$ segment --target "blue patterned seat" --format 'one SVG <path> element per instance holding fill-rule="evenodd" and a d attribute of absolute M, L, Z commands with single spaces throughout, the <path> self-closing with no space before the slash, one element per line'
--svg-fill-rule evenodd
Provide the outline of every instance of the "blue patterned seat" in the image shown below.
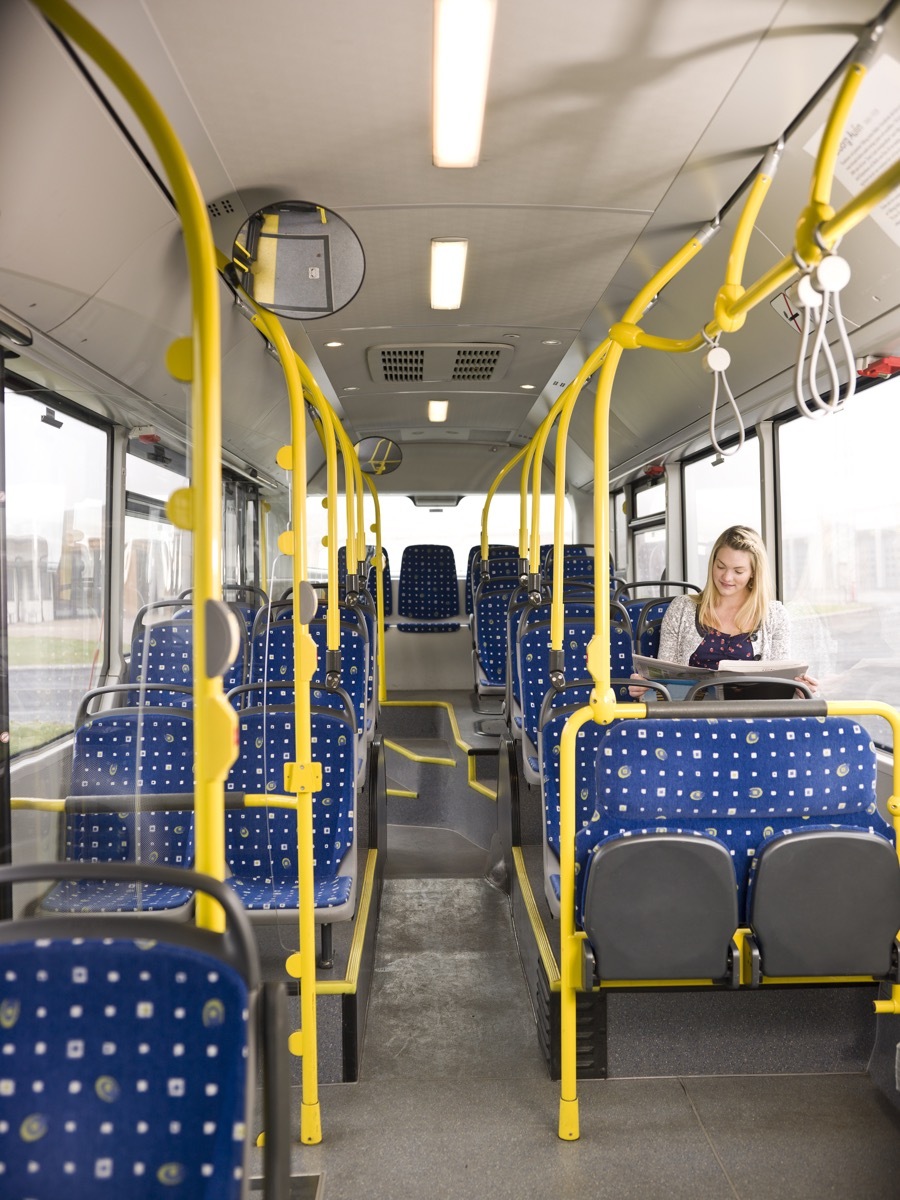
<path fill-rule="evenodd" d="M 451 547 L 442 545 L 420 544 L 408 546 L 404 549 L 401 563 L 398 600 L 398 616 L 424 623 L 435 622 L 434 632 L 445 632 L 436 624 L 459 615 L 459 592 L 454 555 Z M 427 624 L 423 624 L 421 631 L 427 631 Z"/>
<path fill-rule="evenodd" d="M 479 582 L 475 594 L 473 620 L 473 629 L 476 691 L 480 694 L 503 694 L 506 689 L 506 673 L 508 653 L 507 638 L 507 616 L 512 595 L 518 589 L 520 582 L 517 574 L 492 576 Z"/>
<path fill-rule="evenodd" d="M 523 748 L 523 758 L 526 776 L 531 783 L 540 784 L 537 743 L 540 717 L 545 698 L 551 687 L 549 606 L 542 605 L 528 611 L 521 620 L 517 651 L 520 678 Z M 583 678 L 586 673 L 587 648 L 595 633 L 593 606 L 572 602 L 564 606 L 565 618 L 562 643 L 566 678 L 572 680 Z M 632 674 L 633 664 L 630 628 L 626 615 L 618 610 L 622 606 L 612 605 L 610 619 L 610 671 L 617 699 L 629 701 L 627 681 Z M 548 619 L 534 621 L 535 616 L 547 611 Z"/>
<path fill-rule="evenodd" d="M 169 684 L 193 688 L 193 622 L 188 615 L 144 627 L 132 640 L 128 679 L 137 689 L 142 684 L 162 685 Z M 229 691 L 245 682 L 248 656 L 246 627 L 243 618 L 240 623 L 241 640 L 239 654 L 223 676 L 223 687 Z M 172 706 L 190 707 L 191 701 L 176 691 L 170 693 L 157 688 L 146 693 L 135 691 L 132 701 Z"/>
<path fill-rule="evenodd" d="M 677 830 L 686 837 L 708 839 L 725 846 L 733 864 L 738 921 L 746 924 L 748 886 L 763 845 L 787 831 L 826 825 L 832 831 L 860 830 L 885 839 L 889 830 L 876 808 L 874 752 L 868 734 L 851 719 L 802 717 L 793 718 L 663 719 L 623 721 L 609 726 L 598 747 L 592 819 L 576 833 L 576 868 L 578 872 L 579 920 L 583 922 L 592 902 L 588 891 L 599 848 L 609 838 L 628 838 L 638 849 L 641 839 Z M 594 913 L 591 922 L 602 921 L 602 915 Z"/>
<path fill-rule="evenodd" d="M 377 589 L 381 587 L 383 594 L 383 609 L 385 617 L 392 615 L 393 610 L 392 591 L 392 584 L 388 553 L 384 547 L 382 551 L 384 564 L 380 574 L 374 563 L 370 561 L 366 584 L 367 590 L 377 603 Z"/>
<path fill-rule="evenodd" d="M 224 908 L 227 929 L 219 934 L 141 916 L 33 917 L 1 922 L 0 949 L 0 1191 L 6 1197 L 120 1196 L 140 1200 L 171 1194 L 203 1200 L 237 1200 L 243 1194 L 254 1088 L 248 1073 L 255 1036 L 259 962 L 252 931 L 227 887 L 189 871 L 185 889 L 208 891 Z M 134 880 L 114 879 L 120 889 L 172 888 L 174 871 L 42 864 L 0 868 L 2 885 L 62 875 L 68 870 L 95 873 L 86 883 L 98 885 L 98 871 L 120 871 Z M 286 1139 L 266 1122 L 270 1153 L 286 1154 Z M 267 1070 L 275 1057 L 264 1055 Z"/>
<path fill-rule="evenodd" d="M 66 807 L 64 860 L 84 863 L 137 862 L 183 868 L 192 866 L 194 851 L 193 790 L 193 718 L 184 709 L 144 708 L 107 709 L 95 714 L 79 713 L 74 738 L 71 788 Z M 137 892 L 131 885 L 75 880 L 58 884 L 41 902 L 45 912 L 105 912 L 168 911 L 184 916 L 192 895 L 183 887 L 148 886 Z M 136 812 L 136 797 L 184 798 L 184 807 Z M 114 811 L 91 811 L 92 800 L 98 809 L 109 800 L 119 801 Z M 91 694 L 100 697 L 106 688 Z"/>
<path fill-rule="evenodd" d="M 277 619 L 269 623 L 258 623 L 253 637 L 249 684 L 267 684 L 267 703 L 279 705 L 293 704 L 294 695 L 294 628 L 291 622 Z M 355 717 L 358 747 L 360 759 L 365 758 L 365 745 L 374 723 L 371 707 L 369 649 L 366 625 L 358 613 L 351 617 L 344 615 L 350 611 L 344 608 L 339 628 L 341 665 L 339 687 L 350 696 Z M 307 628 L 317 647 L 317 661 L 312 680 L 313 688 L 324 695 L 327 670 L 327 625 L 325 620 L 316 617 Z M 263 689 L 251 686 L 246 693 L 248 703 L 254 706 L 262 704 Z M 324 699 L 320 697 L 312 702 L 343 709 L 343 698 Z"/>
<path fill-rule="evenodd" d="M 491 576 L 507 576 L 518 575 L 518 567 L 519 559 L 517 546 L 502 544 L 491 544 L 488 548 L 488 562 Z M 467 615 L 473 614 L 475 596 L 481 577 L 481 543 L 471 548 L 468 554 L 465 587 L 465 611 Z"/>
<path fill-rule="evenodd" d="M 355 903 L 356 855 L 354 832 L 356 791 L 353 730 L 348 717 L 336 711 L 313 708 L 311 715 L 312 758 L 322 766 L 323 787 L 313 795 L 314 879 L 317 918 L 328 922 L 352 918 Z M 255 920 L 276 920 L 286 910 L 298 909 L 298 856 L 296 811 L 292 808 L 249 806 L 226 811 L 225 852 L 230 875 L 228 883 Z M 256 797 L 284 795 L 284 764 L 295 760 L 295 730 L 293 709 L 276 706 L 245 709 L 239 714 L 239 754 L 225 783 L 226 799 L 230 792 Z"/>

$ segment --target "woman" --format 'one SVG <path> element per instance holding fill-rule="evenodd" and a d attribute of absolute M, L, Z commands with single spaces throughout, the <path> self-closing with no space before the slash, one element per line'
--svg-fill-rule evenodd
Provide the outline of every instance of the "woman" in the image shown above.
<path fill-rule="evenodd" d="M 790 658 L 790 635 L 789 620 L 784 606 L 774 598 L 774 588 L 765 548 L 759 535 L 747 526 L 732 526 L 719 536 L 710 555 L 706 585 L 699 595 L 680 595 L 671 601 L 662 620 L 658 658 L 672 662 L 712 669 L 722 660 L 774 660 Z M 806 674 L 796 677 L 815 691 L 816 681 Z M 631 695 L 638 699 L 646 689 L 632 688 Z"/>

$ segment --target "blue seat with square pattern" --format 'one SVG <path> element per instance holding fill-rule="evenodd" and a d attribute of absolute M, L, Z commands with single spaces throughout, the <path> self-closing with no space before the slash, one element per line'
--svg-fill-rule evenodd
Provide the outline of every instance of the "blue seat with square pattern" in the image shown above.
<path fill-rule="evenodd" d="M 251 1075 L 258 1024 L 274 1009 L 269 1002 L 257 1004 L 261 987 L 258 951 L 244 913 L 225 885 L 204 875 L 135 865 L 31 864 L 0 868 L 2 886 L 50 878 L 97 887 L 108 872 L 119 891 L 184 888 L 208 893 L 223 907 L 223 933 L 196 929 L 143 915 L 26 917 L 0 923 L 0 1194 L 22 1198 L 126 1196 L 138 1200 L 172 1194 L 199 1200 L 237 1200 L 246 1194 L 246 1173 L 256 1081 Z M 272 1040 L 259 1056 L 270 1093 L 287 1084 L 281 1064 L 285 1049 Z M 288 1168 L 284 1120 L 266 1120 L 267 1160 Z"/>
<path fill-rule="evenodd" d="M 314 881 L 317 920 L 329 922 L 353 917 L 356 886 L 356 847 L 354 835 L 356 789 L 354 735 L 349 717 L 335 710 L 311 709 L 311 758 L 322 765 L 323 787 L 313 795 Z M 256 921 L 277 920 L 279 914 L 298 908 L 298 857 L 296 809 L 247 805 L 226 811 L 225 854 L 230 876 L 227 882 Z M 271 705 L 244 709 L 239 713 L 239 753 L 226 781 L 225 792 L 258 797 L 284 795 L 284 764 L 295 760 L 295 719 L 292 706 Z"/>
<path fill-rule="evenodd" d="M 186 868 L 193 865 L 194 841 L 193 717 L 182 709 L 155 706 L 115 708 L 88 714 L 84 700 L 76 720 L 70 793 L 66 803 L 65 842 L 61 856 L 67 861 L 92 863 L 131 862 Z M 42 901 L 45 912 L 103 912 L 166 911 L 182 917 L 191 903 L 191 895 L 185 888 L 156 885 L 137 890 L 127 885 L 75 880 L 57 884 Z M 90 701 L 123 692 L 123 685 L 89 692 Z M 147 796 L 167 800 L 158 810 L 147 811 Z M 182 807 L 170 806 L 183 797 Z"/>
<path fill-rule="evenodd" d="M 681 841 L 672 844 L 673 876 L 688 895 L 690 876 L 702 877 L 696 858 L 705 855 L 714 875 L 723 863 L 720 848 L 699 849 L 698 840 L 725 847 L 733 867 L 735 913 L 740 924 L 753 923 L 747 899 L 750 881 L 772 844 L 783 845 L 790 833 L 824 832 L 814 849 L 828 851 L 860 832 L 883 841 L 890 851 L 890 829 L 876 809 L 874 751 L 868 734 L 852 719 L 832 717 L 736 718 L 626 720 L 608 726 L 597 747 L 593 810 L 587 824 L 582 820 L 576 836 L 578 916 L 586 931 L 611 927 L 618 915 L 603 908 L 607 885 L 592 883 L 595 871 L 612 870 L 609 858 L 597 853 L 611 839 L 626 843 L 632 889 L 638 888 L 647 913 L 668 912 L 676 902 L 671 887 L 656 884 L 659 872 L 665 872 L 667 835 L 677 833 Z M 647 977 L 658 977 L 659 961 L 647 965 Z M 698 911 L 709 903 L 697 901 Z"/>
<path fill-rule="evenodd" d="M 455 560 L 452 548 L 445 545 L 419 544 L 405 547 L 401 561 L 398 601 L 398 616 L 422 623 L 422 630 L 427 629 L 427 622 L 441 623 L 459 614 L 459 591 Z M 450 631 L 460 627 L 455 622 L 443 627 L 439 632 Z"/>

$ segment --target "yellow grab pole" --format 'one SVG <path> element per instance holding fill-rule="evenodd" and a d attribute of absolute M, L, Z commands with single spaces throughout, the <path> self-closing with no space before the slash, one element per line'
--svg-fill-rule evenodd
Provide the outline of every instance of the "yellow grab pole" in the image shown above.
<path fill-rule="evenodd" d="M 488 561 L 489 553 L 488 521 L 490 506 L 493 498 L 501 483 L 515 466 L 522 461 L 527 451 L 526 445 L 513 456 L 498 473 L 489 488 L 482 511 L 481 530 L 481 561 Z"/>
<path fill-rule="evenodd" d="M 340 633 L 337 507 L 338 503 L 337 446 L 330 411 L 323 412 L 317 409 L 318 417 L 314 424 L 326 454 L 326 496 L 327 532 L 326 539 L 328 584 L 326 606 L 326 646 L 329 651 L 340 651 Z M 299 358 L 296 365 L 299 376 Z"/>
<path fill-rule="evenodd" d="M 377 575 L 376 592 L 376 611 L 378 634 L 377 656 L 379 701 L 382 705 L 387 701 L 384 610 L 383 547 L 381 525 L 380 503 L 377 490 L 370 476 L 366 472 L 364 479 L 372 494 L 375 510 L 375 520 L 372 529 L 375 534 L 375 566 Z"/>
<path fill-rule="evenodd" d="M 221 676 L 208 676 L 206 600 L 221 600 L 221 357 L 219 295 L 215 252 L 205 203 L 189 162 L 167 118 L 146 85 L 114 47 L 65 0 L 34 0 L 36 6 L 54 25 L 99 64 L 132 107 L 154 145 L 168 177 L 183 228 L 191 284 L 192 338 L 175 341 L 166 360 L 173 375 L 192 384 L 191 417 L 194 438 L 191 487 L 173 493 L 167 511 L 174 524 L 193 533 L 195 804 L 196 870 L 224 879 L 224 780 L 237 752 L 237 714 L 225 700 Z M 224 927 L 224 913 L 212 898 L 202 895 L 197 897 L 196 924 L 220 932 Z"/>
<path fill-rule="evenodd" d="M 291 529 L 279 539 L 282 552 L 292 557 L 292 620 L 294 628 L 294 678 L 296 741 L 296 762 L 285 764 L 285 791 L 297 796 L 298 881 L 299 885 L 299 977 L 301 1028 L 288 1039 L 291 1052 L 303 1058 L 300 1135 L 302 1143 L 315 1144 L 322 1140 L 321 1116 L 318 1089 L 316 1002 L 316 959 L 313 843 L 313 794 L 322 788 L 322 765 L 312 760 L 311 735 L 310 684 L 316 667 L 317 647 L 301 617 L 301 584 L 307 583 L 306 524 L 306 412 L 296 356 L 278 318 L 255 307 L 254 322 L 274 346 L 281 361 L 287 387 L 291 414 L 291 447 L 283 447 L 278 456 L 279 465 L 292 471 L 291 506 Z"/>

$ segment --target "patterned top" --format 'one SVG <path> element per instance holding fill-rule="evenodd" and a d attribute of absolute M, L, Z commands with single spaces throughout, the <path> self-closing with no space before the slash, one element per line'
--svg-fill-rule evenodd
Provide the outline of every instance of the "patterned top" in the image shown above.
<path fill-rule="evenodd" d="M 746 632 L 730 635 L 714 629 L 706 630 L 703 640 L 687 661 L 689 666 L 715 669 L 721 660 L 752 660 L 757 657 L 752 639 L 753 635 Z"/>
<path fill-rule="evenodd" d="M 692 597 L 688 595 L 674 597 L 666 611 L 661 627 L 658 657 L 667 661 L 688 664 L 690 657 L 703 641 L 706 631 L 699 628 L 696 617 L 697 607 Z M 764 660 L 791 658 L 789 618 L 783 604 L 774 600 L 770 605 L 765 619 L 759 629 L 749 636 L 755 645 L 754 656 Z"/>

